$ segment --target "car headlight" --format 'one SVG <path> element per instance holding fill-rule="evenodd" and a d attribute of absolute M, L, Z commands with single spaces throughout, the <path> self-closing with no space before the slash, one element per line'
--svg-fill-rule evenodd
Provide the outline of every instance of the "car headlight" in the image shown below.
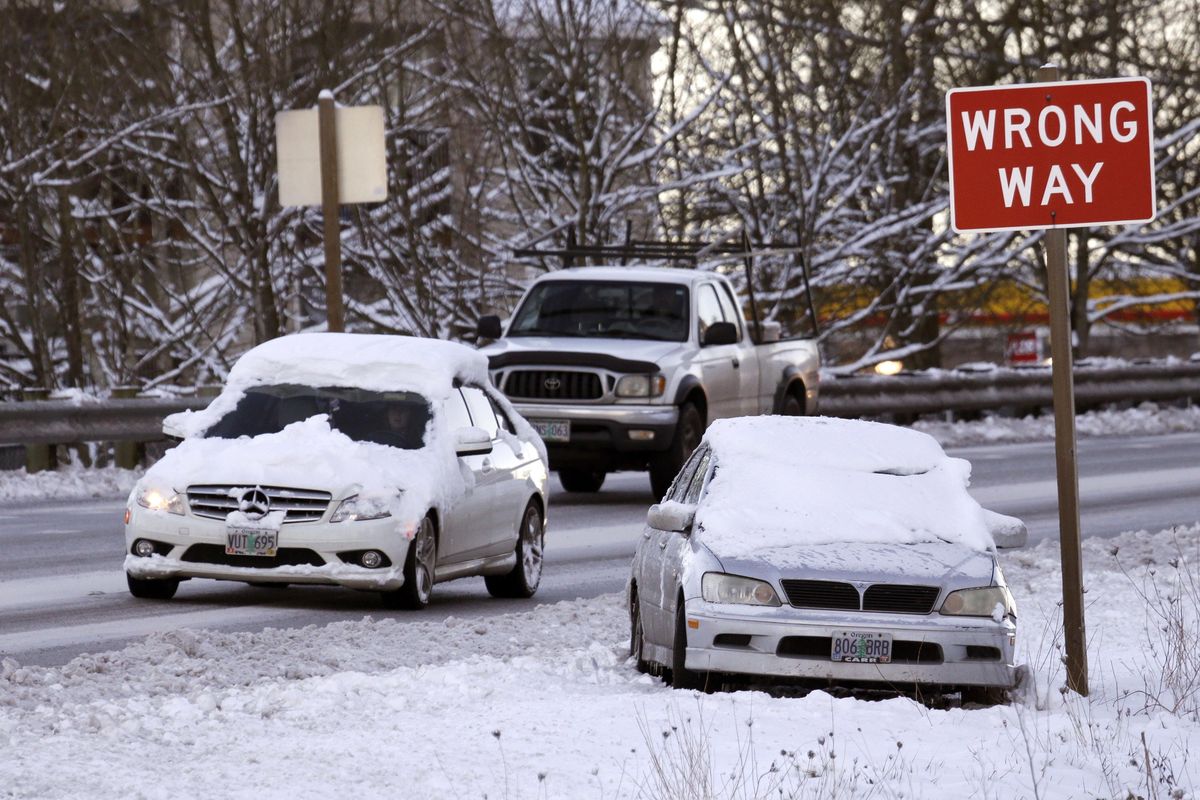
<path fill-rule="evenodd" d="M 781 604 L 772 586 L 764 581 L 720 573 L 705 573 L 702 579 L 702 596 L 705 601 L 717 603 L 771 606 L 780 606 Z"/>
<path fill-rule="evenodd" d="M 999 608 L 999 617 L 1015 615 L 1016 610 L 1010 594 L 1004 586 L 957 590 L 950 593 L 944 601 L 940 610 L 943 615 L 990 617 L 996 617 Z"/>
<path fill-rule="evenodd" d="M 185 499 L 183 495 L 172 490 L 165 491 L 155 487 L 143 487 L 138 491 L 136 502 L 142 507 L 154 511 L 180 515 L 185 515 Z"/>
<path fill-rule="evenodd" d="M 649 398 L 661 396 L 666 389 L 666 378 L 660 374 L 649 375 L 639 374 L 622 376 L 617 382 L 614 391 L 616 396 L 626 398 Z"/>
<path fill-rule="evenodd" d="M 330 518 L 330 522 L 374 520 L 391 516 L 390 507 L 393 499 L 385 496 L 367 496 L 354 495 L 343 500 Z"/>

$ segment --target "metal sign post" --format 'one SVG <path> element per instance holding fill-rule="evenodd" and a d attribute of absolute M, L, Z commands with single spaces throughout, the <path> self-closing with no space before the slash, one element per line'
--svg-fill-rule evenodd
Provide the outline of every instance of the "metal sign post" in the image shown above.
<path fill-rule="evenodd" d="M 337 159 L 337 141 L 334 97 L 331 91 L 325 90 L 320 93 L 318 101 L 318 118 L 321 184 L 326 283 L 327 321 L 328 330 L 332 332 L 344 332 L 344 315 L 341 264 L 340 231 Z"/>

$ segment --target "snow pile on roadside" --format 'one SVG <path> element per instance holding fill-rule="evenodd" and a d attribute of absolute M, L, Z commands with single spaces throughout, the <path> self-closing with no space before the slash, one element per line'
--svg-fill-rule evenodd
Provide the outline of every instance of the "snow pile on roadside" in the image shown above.
<path fill-rule="evenodd" d="M 627 660 L 627 619 L 619 595 L 559 604 L 483 620 L 426 623 L 382 619 L 257 634 L 180 632 L 154 637 L 118 653 L 83 657 L 61 668 L 24 668 L 7 659 L 0 666 L 0 766 L 5 796 L 18 798 L 223 796 L 253 798 L 362 797 L 879 797 L 1192 797 L 1200 772 L 1187 758 L 1200 748 L 1200 691 L 1192 661 L 1200 651 L 1200 527 L 1085 542 L 1092 695 L 1085 699 L 1062 693 L 1056 544 L 1004 555 L 1006 574 L 1020 604 L 1020 650 L 1035 675 L 1030 689 L 1012 707 L 936 709 L 902 698 L 873 701 L 814 692 L 800 698 L 745 691 L 707 695 L 667 690 L 659 680 L 638 674 Z M 1177 627 L 1156 615 L 1179 613 Z"/>
<path fill-rule="evenodd" d="M 1133 435 L 1159 435 L 1172 433 L 1200 431 L 1200 405 L 1185 408 L 1161 407 L 1154 403 L 1147 402 L 1132 408 L 1120 410 L 1094 410 L 1076 416 L 1077 435 L 1083 437 Z M 1039 417 L 1011 418 L 990 415 L 980 420 L 948 422 L 925 420 L 918 420 L 913 427 L 934 437 L 945 447 L 1050 440 L 1054 439 L 1054 419 L 1052 413 Z"/>
<path fill-rule="evenodd" d="M 52 471 L 44 471 L 30 474 L 24 469 L 9 471 L 0 471 L 0 503 L 17 503 L 34 501 L 121 497 L 126 496 L 143 473 L 139 470 L 127 470 L 111 466 L 100 468 L 87 468 L 75 463 Z"/>

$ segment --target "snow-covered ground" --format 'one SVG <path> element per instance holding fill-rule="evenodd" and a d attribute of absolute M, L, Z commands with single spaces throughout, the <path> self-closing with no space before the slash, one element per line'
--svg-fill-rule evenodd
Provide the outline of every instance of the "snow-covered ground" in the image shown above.
<path fill-rule="evenodd" d="M 0 471 L 0 503 L 27 502 L 48 498 L 59 500 L 126 496 L 143 472 L 139 470 L 123 470 L 112 467 L 89 469 L 75 464 L 55 471 L 29 475 L 24 470 Z M 1145 403 L 1137 407 L 1121 410 L 1087 412 L 1076 417 L 1079 437 L 1119 435 L 1157 435 L 1177 432 L 1200 431 L 1200 407 L 1176 408 Z M 931 435 L 946 448 L 982 444 L 1052 440 L 1054 435 L 1053 417 L 1010 418 L 990 416 L 978 421 L 962 422 L 919 421 L 912 427 Z"/>
<path fill-rule="evenodd" d="M 15 798 L 341 797 L 612 798 L 769 797 L 1102 798 L 1195 796 L 1200 768 L 1188 763 L 1193 748 L 1200 752 L 1200 526 L 1084 542 L 1092 696 L 1085 699 L 1063 691 L 1057 549 L 1048 543 L 1003 555 L 1004 567 L 1020 607 L 1020 652 L 1034 679 L 1015 704 L 988 708 L 930 707 L 906 698 L 869 700 L 815 691 L 804 696 L 776 696 L 756 691 L 704 694 L 676 691 L 635 671 L 627 659 L 627 617 L 619 595 L 562 603 L 484 620 L 450 619 L 438 624 L 388 618 L 251 634 L 181 631 L 157 635 L 119 652 L 82 657 L 61 668 L 25 668 L 8 659 L 0 667 L 0 796 Z"/>

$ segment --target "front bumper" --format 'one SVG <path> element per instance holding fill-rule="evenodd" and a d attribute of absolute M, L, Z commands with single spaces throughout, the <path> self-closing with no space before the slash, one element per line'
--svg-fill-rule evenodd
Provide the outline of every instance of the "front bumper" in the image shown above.
<path fill-rule="evenodd" d="M 673 441 L 679 410 L 673 405 L 637 405 L 613 404 L 593 405 L 518 403 L 514 406 L 527 420 L 568 420 L 571 424 L 570 442 L 546 442 L 551 469 L 572 468 L 613 470 L 643 468 L 653 455 L 668 449 Z M 652 432 L 651 438 L 633 439 L 629 434 L 634 430 Z"/>
<path fill-rule="evenodd" d="M 201 560 L 197 553 L 223 552 L 225 541 L 225 523 L 219 520 L 149 511 L 134 504 L 125 528 L 126 554 L 124 568 L 131 577 L 147 579 L 202 578 L 250 582 L 336 585 L 360 590 L 391 591 L 403 586 L 403 569 L 409 542 L 405 527 L 392 518 L 337 523 L 317 522 L 283 524 L 279 541 L 280 552 L 304 552 L 306 559 L 322 562 L 268 566 L 245 566 Z M 337 554 L 368 549 L 378 550 L 388 557 L 391 565 L 373 570 L 343 561 Z M 162 545 L 162 553 L 144 558 L 131 554 L 132 543 L 140 537 Z M 264 564 L 277 563 L 264 557 Z"/>
<path fill-rule="evenodd" d="M 1015 660 L 1015 624 L 1010 620 L 997 623 L 990 619 L 946 617 L 939 614 L 911 615 L 856 613 L 851 618 L 842 613 L 804 611 L 804 618 L 797 619 L 798 609 L 788 607 L 742 610 L 695 599 L 686 602 L 686 618 L 699 626 L 687 630 L 686 666 L 690 669 L 793 679 L 812 679 L 843 683 L 902 685 L 981 686 L 1013 689 L 1017 682 Z M 837 631 L 881 631 L 893 635 L 894 661 L 886 664 L 832 662 L 828 642 Z"/>

